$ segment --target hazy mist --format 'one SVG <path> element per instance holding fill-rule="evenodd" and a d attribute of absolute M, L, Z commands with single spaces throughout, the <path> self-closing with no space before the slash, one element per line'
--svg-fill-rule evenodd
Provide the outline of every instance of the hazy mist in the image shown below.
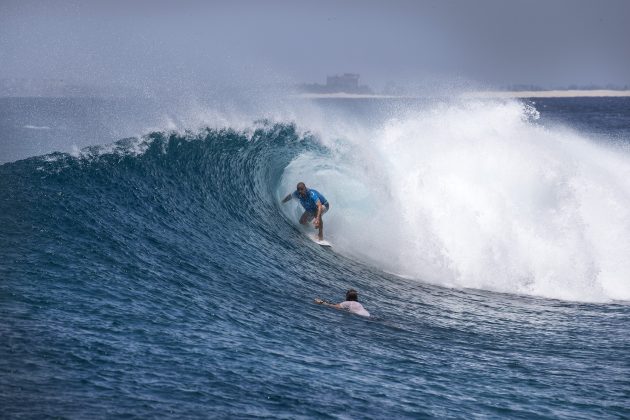
<path fill-rule="evenodd" d="M 630 2 L 625 0 L 589 1 L 562 0 L 517 2 L 496 0 L 472 1 L 321 1 L 139 2 L 117 1 L 100 2 L 66 1 L 45 2 L 2 0 L 0 6 L 0 78 L 58 78 L 99 85 L 119 85 L 141 88 L 168 85 L 175 89 L 214 85 L 293 84 L 303 82 L 323 82 L 326 75 L 344 72 L 361 73 L 361 81 L 380 91 L 387 83 L 416 83 L 426 78 L 463 79 L 493 86 L 513 84 L 535 84 L 548 87 L 575 84 L 630 84 Z"/>

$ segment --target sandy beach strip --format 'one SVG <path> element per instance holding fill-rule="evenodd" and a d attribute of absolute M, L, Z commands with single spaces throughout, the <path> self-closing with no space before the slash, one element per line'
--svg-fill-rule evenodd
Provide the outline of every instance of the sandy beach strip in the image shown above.
<path fill-rule="evenodd" d="M 481 98 L 560 98 L 583 97 L 630 97 L 630 90 L 551 90 L 547 91 L 487 91 L 469 92 L 463 95 L 466 97 Z"/>
<path fill-rule="evenodd" d="M 480 91 L 464 92 L 460 96 L 467 98 L 555 98 L 590 97 L 630 97 L 630 90 L 549 90 L 547 91 Z M 445 96 L 440 94 L 422 95 L 390 95 L 368 94 L 332 93 L 303 93 L 292 96 L 299 98 L 306 99 L 418 99 Z"/>

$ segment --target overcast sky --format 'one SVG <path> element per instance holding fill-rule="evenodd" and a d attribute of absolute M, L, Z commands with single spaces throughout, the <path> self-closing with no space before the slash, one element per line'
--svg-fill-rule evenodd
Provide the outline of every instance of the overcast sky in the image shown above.
<path fill-rule="evenodd" d="M 0 78 L 59 78 L 89 83 L 138 85 L 148 83 L 268 83 L 325 82 L 325 75 L 346 72 L 360 72 L 362 82 L 379 89 L 389 81 L 414 82 L 430 77 L 459 78 L 500 86 L 508 84 L 536 84 L 549 87 L 576 84 L 630 84 L 630 0 L 460 1 L 227 1 L 223 2 L 163 1 L 26 1 L 0 0 Z"/>

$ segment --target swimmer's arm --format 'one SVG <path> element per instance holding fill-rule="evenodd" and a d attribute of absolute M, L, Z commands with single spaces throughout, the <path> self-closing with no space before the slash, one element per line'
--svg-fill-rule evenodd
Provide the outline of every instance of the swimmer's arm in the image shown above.
<path fill-rule="evenodd" d="M 318 298 L 313 301 L 317 304 L 320 304 L 325 306 L 332 307 L 338 309 L 343 309 L 341 305 L 328 302 L 325 301 L 321 299 Z"/>

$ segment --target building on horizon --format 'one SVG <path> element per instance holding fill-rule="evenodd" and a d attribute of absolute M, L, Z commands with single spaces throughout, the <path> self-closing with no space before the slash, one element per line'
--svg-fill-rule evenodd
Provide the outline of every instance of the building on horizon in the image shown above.
<path fill-rule="evenodd" d="M 360 85 L 359 82 L 360 75 L 355 73 L 342 73 L 344 74 L 327 76 L 325 85 L 316 83 L 310 84 L 302 84 L 297 87 L 301 92 L 308 93 L 316 93 L 320 94 L 335 93 L 362 94 L 373 94 L 373 91 L 366 85 Z"/>
<path fill-rule="evenodd" d="M 326 83 L 326 87 L 332 89 L 337 89 L 341 91 L 354 91 L 358 90 L 359 86 L 359 74 L 349 73 L 345 73 L 341 75 L 327 76 Z"/>

